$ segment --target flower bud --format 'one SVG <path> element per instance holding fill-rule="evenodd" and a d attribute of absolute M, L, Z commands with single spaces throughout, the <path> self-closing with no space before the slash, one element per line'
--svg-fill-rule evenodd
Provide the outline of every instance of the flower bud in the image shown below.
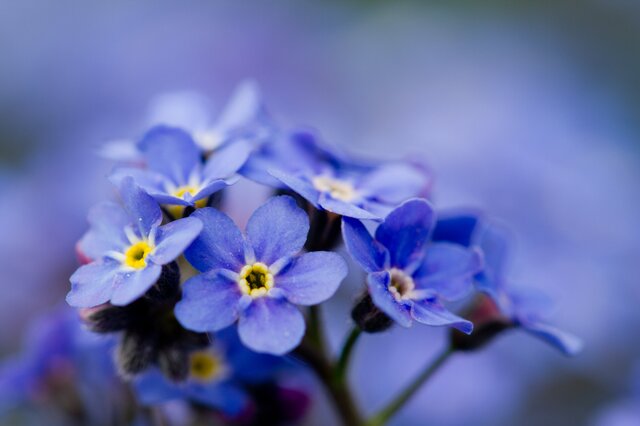
<path fill-rule="evenodd" d="M 490 342 L 499 334 L 513 326 L 512 322 L 501 313 L 498 307 L 492 299 L 485 295 L 480 295 L 474 302 L 472 307 L 464 316 L 475 324 L 473 334 L 467 335 L 452 328 L 450 335 L 451 347 L 456 350 L 463 351 L 473 351 L 481 348 Z"/>
<path fill-rule="evenodd" d="M 353 307 L 351 315 L 354 321 L 362 331 L 369 333 L 375 333 L 384 331 L 391 327 L 394 321 L 390 318 L 374 304 L 369 294 L 365 293 Z"/>

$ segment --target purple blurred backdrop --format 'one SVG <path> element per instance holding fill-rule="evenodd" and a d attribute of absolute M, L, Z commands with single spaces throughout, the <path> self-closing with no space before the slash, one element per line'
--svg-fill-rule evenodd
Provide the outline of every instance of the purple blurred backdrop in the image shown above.
<path fill-rule="evenodd" d="M 68 277 L 76 266 L 74 243 L 85 230 L 87 208 L 111 192 L 104 178 L 111 166 L 95 154 L 106 140 L 138 136 L 148 121 L 149 106 L 158 95 L 178 90 L 196 90 L 209 98 L 213 117 L 238 82 L 250 76 L 258 82 L 272 112 L 285 124 L 308 124 L 320 130 L 327 141 L 371 157 L 398 158 L 419 153 L 436 173 L 435 200 L 440 208 L 478 207 L 508 223 L 519 239 L 513 275 L 521 284 L 537 286 L 555 299 L 554 323 L 584 338 L 586 349 L 577 359 L 565 359 L 535 339 L 513 332 L 478 354 L 457 357 L 431 381 L 392 423 L 399 425 L 549 425 L 588 424 L 607 406 L 625 395 L 627 376 L 640 356 L 636 327 L 640 324 L 640 146 L 640 9 L 637 2 L 590 0 L 578 7 L 568 2 L 464 2 L 430 7 L 422 2 L 366 1 L 296 2 L 114 1 L 98 3 L 28 1 L 0 3 L 0 206 L 0 348 L 5 355 L 14 351 L 29 319 L 59 302 L 68 289 Z M 356 351 L 352 383 L 366 412 L 373 412 L 443 346 L 444 331 L 424 327 L 365 337 Z M 354 271 L 352 279 L 325 308 L 332 343 L 338 346 L 349 323 L 348 311 L 362 278 Z M 327 402 L 319 398 L 307 424 L 324 425 L 330 417 Z M 247 216 L 261 200 L 232 201 Z"/>

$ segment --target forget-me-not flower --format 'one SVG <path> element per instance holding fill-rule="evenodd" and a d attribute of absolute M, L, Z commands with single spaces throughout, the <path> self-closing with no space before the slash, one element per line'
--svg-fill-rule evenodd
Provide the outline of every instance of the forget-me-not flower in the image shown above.
<path fill-rule="evenodd" d="M 0 417 L 15 408 L 36 404 L 46 398 L 52 398 L 62 390 L 75 394 L 78 398 L 71 407 L 75 420 L 80 416 L 87 422 L 93 424 L 108 424 L 109 414 L 105 404 L 96 404 L 96 398 L 115 404 L 114 393 L 121 392 L 117 378 L 111 354 L 114 344 L 113 339 L 105 338 L 91 333 L 82 327 L 76 312 L 67 307 L 61 307 L 34 320 L 27 331 L 24 348 L 19 355 L 3 360 L 0 364 Z M 46 413 L 50 414 L 53 407 L 49 406 Z"/>
<path fill-rule="evenodd" d="M 178 127 L 189 133 L 202 153 L 207 155 L 239 140 L 258 141 L 270 134 L 271 122 L 268 117 L 258 86 L 255 82 L 248 80 L 240 83 L 235 89 L 228 102 L 215 120 L 209 119 L 210 107 L 208 100 L 197 92 L 172 92 L 160 96 L 153 101 L 146 121 L 148 127 L 163 126 Z M 121 162 L 139 164 L 144 162 L 144 156 L 137 140 L 125 139 L 108 142 L 101 150 L 102 156 Z"/>
<path fill-rule="evenodd" d="M 173 382 L 154 367 L 136 378 L 134 382 L 134 387 L 141 402 L 146 405 L 153 405 L 173 400 L 186 400 L 202 404 L 219 410 L 227 415 L 236 415 L 246 408 L 249 401 L 248 395 L 232 378 L 228 362 L 215 347 L 209 347 L 191 353 L 188 362 L 189 375 L 184 382 Z"/>
<path fill-rule="evenodd" d="M 347 217 L 362 219 L 381 219 L 400 203 L 423 194 L 425 189 L 430 185 L 431 178 L 425 170 L 408 162 L 399 161 L 374 164 L 367 164 L 349 159 L 345 156 L 320 146 L 310 134 L 303 138 L 299 137 L 289 142 L 298 144 L 297 151 L 307 155 L 299 155 L 300 161 L 276 162 L 268 167 L 269 173 L 288 188 L 304 198 L 319 210 L 323 210 Z"/>
<path fill-rule="evenodd" d="M 243 142 L 232 143 L 211 155 L 203 162 L 201 153 L 190 135 L 182 129 L 172 127 L 158 126 L 149 131 L 139 144 L 146 168 L 119 168 L 112 174 L 112 180 L 117 183 L 125 177 L 129 176 L 161 205 L 175 218 L 182 217 L 185 207 L 201 208 L 205 206 L 209 197 L 216 192 L 237 181 L 237 172 L 245 162 L 251 150 L 250 144 Z"/>
<path fill-rule="evenodd" d="M 582 349 L 582 341 L 576 337 L 547 324 L 544 320 L 544 313 L 549 306 L 549 301 L 537 291 L 513 287 L 507 274 L 510 252 L 510 239 L 506 230 L 496 224 L 490 223 L 473 213 L 450 216 L 439 220 L 433 238 L 438 241 L 453 242 L 467 246 L 476 246 L 483 252 L 485 263 L 483 270 L 475 277 L 476 288 L 491 298 L 493 304 L 481 304 L 485 316 L 490 315 L 496 317 L 510 326 L 520 328 L 552 345 L 567 355 L 574 355 Z"/>
<path fill-rule="evenodd" d="M 331 297 L 347 274 L 346 262 L 337 254 L 329 252 L 315 252 L 299 254 L 305 243 L 309 227 L 308 216 L 290 196 L 272 197 L 254 212 L 247 224 L 245 237 L 228 216 L 212 208 L 199 209 L 191 215 L 201 220 L 204 226 L 203 231 L 184 254 L 188 261 L 202 273 L 188 280 L 183 287 L 183 298 L 175 307 L 176 318 L 187 328 L 196 331 L 218 331 L 238 321 L 239 336 L 244 344 L 256 351 L 282 355 L 297 346 L 304 334 L 305 324 L 303 316 L 295 305 L 315 305 Z"/>
<path fill-rule="evenodd" d="M 414 321 L 433 326 L 451 326 L 469 334 L 473 327 L 472 323 L 448 311 L 442 304 L 442 300 L 453 300 L 464 296 L 472 286 L 472 277 L 482 268 L 482 258 L 478 251 L 449 243 L 434 243 L 429 240 L 435 221 L 435 213 L 427 200 L 413 199 L 404 203 L 390 213 L 376 230 L 374 238 L 360 221 L 348 218 L 343 219 L 343 237 L 347 249 L 355 261 L 359 263 L 368 274 L 367 281 L 369 293 L 375 305 L 398 324 L 407 327 Z"/>
<path fill-rule="evenodd" d="M 281 358 L 266 354 L 260 354 L 249 350 L 241 344 L 235 331 L 228 329 L 212 336 L 213 343 L 206 347 L 192 351 L 186 361 L 188 365 L 188 375 L 185 380 L 178 382 L 170 380 L 157 369 L 151 369 L 135 379 L 134 387 L 142 403 L 147 404 L 155 404 L 178 399 L 200 403 L 219 410 L 228 415 L 237 415 L 242 410 L 247 408 L 250 397 L 244 389 L 245 385 L 253 385 L 263 383 L 275 378 L 285 364 Z"/>
<path fill-rule="evenodd" d="M 79 243 L 80 252 L 94 261 L 80 267 L 70 278 L 72 287 L 67 296 L 67 302 L 74 307 L 93 307 L 109 301 L 115 305 L 127 305 L 145 293 L 160 277 L 162 266 L 175 260 L 196 237 L 202 229 L 202 223 L 196 218 L 181 219 L 162 226 L 162 212 L 156 201 L 136 185 L 131 178 L 126 178 L 121 181 L 120 190 L 122 205 L 111 202 L 106 202 L 98 205 L 90 212 L 89 219 L 91 227 Z"/>

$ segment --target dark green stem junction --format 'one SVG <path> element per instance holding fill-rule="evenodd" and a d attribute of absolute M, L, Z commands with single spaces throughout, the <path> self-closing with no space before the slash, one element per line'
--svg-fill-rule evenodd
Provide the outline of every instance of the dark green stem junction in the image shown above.
<path fill-rule="evenodd" d="M 416 392 L 445 362 L 455 351 L 451 348 L 447 348 L 431 363 L 425 367 L 421 374 L 403 391 L 391 402 L 387 406 L 372 417 L 364 424 L 367 426 L 381 426 L 386 424 L 390 418 L 394 416 L 411 398 Z"/>

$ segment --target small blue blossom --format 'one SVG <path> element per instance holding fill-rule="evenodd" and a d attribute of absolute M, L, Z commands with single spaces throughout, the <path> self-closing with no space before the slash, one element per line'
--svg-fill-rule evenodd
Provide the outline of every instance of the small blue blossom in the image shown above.
<path fill-rule="evenodd" d="M 185 252 L 186 258 L 195 268 L 203 273 L 188 280 L 183 287 L 183 299 L 176 305 L 175 314 L 184 327 L 196 331 L 218 331 L 238 321 L 239 336 L 244 344 L 256 351 L 282 355 L 298 345 L 305 331 L 304 318 L 295 305 L 315 305 L 331 297 L 347 274 L 346 262 L 338 255 L 330 252 L 316 252 L 299 254 L 305 243 L 309 227 L 308 215 L 297 206 L 293 198 L 286 196 L 272 198 L 256 210 L 248 222 L 245 237 L 228 216 L 212 208 L 199 209 L 191 215 L 200 219 L 204 225 L 203 232 Z"/>
<path fill-rule="evenodd" d="M 189 357 L 189 375 L 185 381 L 175 382 L 168 379 L 158 369 L 151 369 L 134 380 L 134 387 L 138 396 L 142 403 L 151 405 L 174 400 L 186 400 L 203 404 L 216 409 L 227 415 L 235 416 L 247 408 L 250 398 L 243 386 L 258 384 L 272 379 L 281 371 L 284 364 L 281 358 L 265 354 L 259 354 L 249 350 L 241 344 L 235 331 L 225 330 L 213 336 L 213 343 L 208 347 L 193 351 Z"/>
<path fill-rule="evenodd" d="M 112 399 L 119 383 L 112 360 L 111 352 L 114 345 L 113 339 L 105 338 L 89 332 L 81 326 L 77 313 L 67 308 L 60 308 L 39 317 L 30 325 L 23 350 L 19 356 L 4 360 L 0 365 L 0 414 L 4 414 L 9 410 L 34 403 L 53 392 L 60 392 L 61 388 L 67 389 L 71 388 L 80 397 L 79 401 L 82 405 L 74 410 L 82 410 L 86 422 L 93 424 L 109 424 L 109 414 L 105 409 L 105 404 L 96 402 Z"/>
<path fill-rule="evenodd" d="M 181 219 L 162 226 L 162 213 L 158 204 L 128 177 L 121 181 L 120 190 L 123 206 L 108 201 L 98 205 L 90 212 L 89 219 L 91 227 L 78 244 L 81 254 L 94 261 L 79 268 L 70 278 L 72 287 L 67 296 L 67 302 L 74 307 L 93 307 L 109 301 L 115 305 L 127 305 L 144 294 L 160 277 L 162 266 L 175 260 L 196 237 L 202 229 L 202 224 L 198 219 L 190 218 Z"/>
<path fill-rule="evenodd" d="M 192 92 L 178 92 L 165 94 L 157 99 L 152 103 L 147 122 L 149 127 L 163 126 L 178 127 L 189 133 L 198 147 L 204 154 L 208 154 L 239 140 L 259 140 L 269 133 L 267 123 L 270 123 L 257 84 L 252 81 L 244 81 L 239 84 L 226 105 L 216 120 L 211 121 L 208 117 L 209 113 L 209 106 L 207 100 L 202 95 Z M 103 156 L 117 161 L 136 164 L 144 162 L 144 155 L 137 141 L 127 139 L 108 142 L 100 151 Z"/>
<path fill-rule="evenodd" d="M 379 219 L 385 216 L 398 204 L 411 198 L 423 195 L 426 188 L 430 186 L 430 177 L 426 170 L 408 162 L 390 162 L 378 164 L 360 162 L 350 159 L 334 150 L 321 146 L 311 134 L 300 133 L 296 137 L 292 137 L 284 148 L 291 147 L 287 157 L 277 159 L 267 166 L 267 171 L 282 184 L 307 200 L 317 209 L 324 210 L 343 216 L 361 219 Z M 293 160 L 287 160 L 288 156 L 296 156 Z"/>
<path fill-rule="evenodd" d="M 451 313 L 442 305 L 442 300 L 454 300 L 465 296 L 472 286 L 472 277 L 481 270 L 482 260 L 478 251 L 449 243 L 436 243 L 429 241 L 435 220 L 435 213 L 427 200 L 413 199 L 404 203 L 390 213 L 376 230 L 374 238 L 360 221 L 349 218 L 343 219 L 343 237 L 347 249 L 355 261 L 359 263 L 368 274 L 367 281 L 369 293 L 375 305 L 397 323 L 408 328 L 414 320 L 431 326 L 451 326 L 469 334 L 473 327 L 472 323 Z"/>
<path fill-rule="evenodd" d="M 133 177 L 135 182 L 176 218 L 181 217 L 186 207 L 204 207 L 209 197 L 216 192 L 237 181 L 237 172 L 245 162 L 251 150 L 251 145 L 243 141 L 230 144 L 210 155 L 203 164 L 201 153 L 190 135 L 182 129 L 163 126 L 158 126 L 151 129 L 139 143 L 146 168 L 120 168 L 113 173 L 111 178 L 116 184 L 126 177 Z"/>
<path fill-rule="evenodd" d="M 530 289 L 514 288 L 507 274 L 510 253 L 510 239 L 506 230 L 495 224 L 489 223 L 476 213 L 468 213 L 442 218 L 438 223 L 434 232 L 434 240 L 445 242 L 454 242 L 465 246 L 478 247 L 483 253 L 485 261 L 484 269 L 475 278 L 476 288 L 491 298 L 502 317 L 513 326 L 518 327 L 539 338 L 549 343 L 567 355 L 574 355 L 582 349 L 582 341 L 574 336 L 547 324 L 544 320 L 544 313 L 548 308 L 550 304 L 546 297 L 537 292 Z"/>
<path fill-rule="evenodd" d="M 270 137 L 262 138 L 243 167 L 241 173 L 248 178 L 262 184 L 283 189 L 288 187 L 269 173 L 270 170 L 284 170 L 290 173 L 297 173 L 312 172 L 319 163 L 325 164 L 355 173 L 361 173 L 371 170 L 376 164 L 355 159 L 348 156 L 336 147 L 327 145 L 321 142 L 312 130 L 302 128 L 291 130 L 283 130 L 271 122 L 265 120 L 264 128 L 270 128 Z"/>

